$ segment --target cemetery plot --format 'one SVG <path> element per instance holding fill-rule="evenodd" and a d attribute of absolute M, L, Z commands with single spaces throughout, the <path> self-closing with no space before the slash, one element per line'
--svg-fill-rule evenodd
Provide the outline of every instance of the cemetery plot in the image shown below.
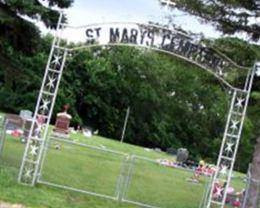
<path fill-rule="evenodd" d="M 117 199 L 118 193 L 118 179 L 120 179 L 121 169 L 125 159 L 125 155 L 117 152 L 104 150 L 96 147 L 78 143 L 69 140 L 65 140 L 56 138 L 52 138 L 49 142 L 46 156 L 44 162 L 39 183 L 41 183 L 71 190 L 108 198 Z"/>
<path fill-rule="evenodd" d="M 126 189 L 123 197 L 123 201 L 147 207 L 162 207 L 195 208 L 199 207 L 204 191 L 210 180 L 210 178 L 208 177 L 201 176 L 199 183 L 195 183 L 190 181 L 194 173 L 188 170 L 177 168 L 161 166 L 155 161 L 144 158 L 138 157 L 133 158 L 132 174 L 130 169 L 129 176 L 130 174 L 128 185 Z"/>

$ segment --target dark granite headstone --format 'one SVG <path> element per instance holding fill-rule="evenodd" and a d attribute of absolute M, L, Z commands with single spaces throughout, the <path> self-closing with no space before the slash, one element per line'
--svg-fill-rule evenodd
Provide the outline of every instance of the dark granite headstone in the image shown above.
<path fill-rule="evenodd" d="M 181 162 L 181 163 L 185 162 L 188 158 L 189 157 L 189 153 L 187 149 L 183 148 L 179 148 L 177 151 L 177 162 Z"/>
<path fill-rule="evenodd" d="M 166 152 L 168 153 L 166 154 L 173 155 L 177 155 L 177 150 L 174 148 L 167 148 Z"/>

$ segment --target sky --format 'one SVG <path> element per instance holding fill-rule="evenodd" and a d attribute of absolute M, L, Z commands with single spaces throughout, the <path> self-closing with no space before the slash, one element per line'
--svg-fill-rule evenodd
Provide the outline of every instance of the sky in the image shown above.
<path fill-rule="evenodd" d="M 216 38 L 222 35 L 220 32 L 215 31 L 213 27 L 209 25 L 202 24 L 195 18 L 183 12 L 181 12 L 175 9 L 170 9 L 165 6 L 161 5 L 158 0 L 99 0 L 95 1 L 89 0 L 74 0 L 74 4 L 71 8 L 64 10 L 64 11 L 67 16 L 68 20 L 68 24 L 72 26 L 79 26 L 91 24 L 95 23 L 114 22 L 131 22 L 146 23 L 150 21 L 157 22 L 165 24 L 169 21 L 166 17 L 169 15 L 173 16 L 173 22 L 185 30 L 194 32 L 195 33 L 203 33 L 209 38 Z M 71 41 L 81 41 L 79 37 L 77 37 L 77 31 L 72 31 L 68 30 L 63 33 L 65 38 Z M 41 23 L 38 23 L 43 33 L 54 32 L 46 29 Z"/>

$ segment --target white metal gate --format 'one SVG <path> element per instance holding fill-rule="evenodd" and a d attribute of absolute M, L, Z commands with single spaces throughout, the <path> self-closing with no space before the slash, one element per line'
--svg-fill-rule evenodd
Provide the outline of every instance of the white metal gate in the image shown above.
<path fill-rule="evenodd" d="M 33 136 L 33 127 L 31 129 L 28 142 L 25 149 L 18 179 L 20 183 L 32 186 L 36 184 L 40 171 L 42 165 L 44 149 L 46 143 L 49 125 L 59 86 L 67 55 L 76 50 L 92 47 L 105 45 L 114 46 L 112 45 L 129 46 L 139 46 L 167 53 L 203 68 L 212 74 L 229 87 L 233 94 L 233 99 L 230 108 L 217 164 L 217 173 L 213 179 L 207 205 L 208 208 L 215 206 L 223 208 L 225 204 L 225 200 L 228 186 L 229 186 L 238 148 L 246 112 L 254 76 L 257 69 L 260 65 L 258 63 L 250 69 L 238 66 L 233 62 L 222 54 L 191 41 L 191 38 L 179 31 L 171 30 L 155 25 L 150 25 L 127 23 L 110 23 L 118 26 L 115 28 L 106 27 L 106 31 L 110 31 L 110 36 L 105 43 L 102 43 L 101 32 L 103 24 L 98 24 L 81 27 L 71 27 L 61 23 L 62 15 L 61 13 L 57 27 L 57 33 L 54 39 L 38 99 L 33 120 L 33 126 L 35 126 L 37 116 L 45 119 L 45 123 L 40 129 L 42 136 Z M 75 48 L 69 48 L 60 46 L 61 34 L 65 27 L 67 28 L 83 30 L 86 36 L 86 45 Z M 244 89 L 237 88 L 233 86 L 227 81 L 226 76 L 229 73 L 235 73 L 239 70 L 249 71 Z M 220 200 L 215 200 L 212 195 L 214 184 L 219 180 L 227 185 L 223 190 L 218 190 Z M 124 34 L 128 32 L 124 24 L 132 25 L 130 38 Z M 120 31 L 121 26 L 122 37 L 119 35 Z"/>
<path fill-rule="evenodd" d="M 128 157 L 126 154 L 104 148 L 77 142 L 67 139 L 54 137 L 50 137 L 45 147 L 44 158 L 38 179 L 38 183 L 52 186 L 83 193 L 110 199 L 118 200 L 123 176 L 122 175 L 124 167 Z"/>

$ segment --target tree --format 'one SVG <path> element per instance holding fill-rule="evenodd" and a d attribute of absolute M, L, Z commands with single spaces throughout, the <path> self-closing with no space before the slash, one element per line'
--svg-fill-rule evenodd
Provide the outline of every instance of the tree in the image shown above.
<path fill-rule="evenodd" d="M 84 124 L 91 126 L 95 129 L 99 129 L 101 135 L 112 138 L 120 138 L 126 108 L 131 105 L 131 113 L 126 134 L 125 141 L 131 143 L 152 148 L 157 147 L 164 149 L 171 147 L 188 147 L 193 158 L 207 157 L 210 161 L 218 155 L 213 153 L 218 151 L 218 146 L 213 144 L 220 144 L 223 130 L 227 104 L 226 94 L 214 77 L 190 64 L 185 63 L 170 56 L 142 49 L 118 47 L 107 47 L 103 48 L 96 48 L 92 50 L 80 51 L 71 61 L 66 64 L 67 68 L 64 71 L 64 78 L 57 101 L 57 106 L 66 100 L 72 107 L 73 115 L 80 119 L 72 122 L 80 121 Z"/>
<path fill-rule="evenodd" d="M 17 78 L 23 76 L 23 70 L 22 66 L 26 58 L 27 62 L 29 58 L 24 56 L 32 56 L 37 53 L 41 53 L 41 46 L 40 42 L 42 41 L 39 29 L 27 18 L 23 18 L 26 16 L 32 19 L 36 19 L 42 21 L 46 27 L 53 28 L 55 27 L 59 17 L 59 12 L 54 10 L 53 7 L 63 8 L 67 8 L 73 4 L 73 0 L 46 0 L 45 3 L 50 7 L 47 7 L 38 0 L 0 0 L 0 68 L 2 72 L 0 76 L 4 76 L 4 87 L 6 88 L 5 92 L 14 93 L 15 83 Z M 2 97 L 6 99 L 6 95 Z M 62 20 L 66 22 L 66 19 Z"/>
<path fill-rule="evenodd" d="M 251 173 L 251 177 L 249 180 L 249 186 L 248 195 L 246 203 L 246 207 L 249 208 L 254 208 L 257 202 L 259 202 L 260 194 L 258 190 L 259 188 L 259 180 L 256 179 L 258 179 L 260 178 L 260 173 L 259 169 L 260 163 L 260 150 L 259 152 L 260 146 L 260 138 L 257 139 L 257 143 L 255 146 L 255 150 L 251 168 L 250 173 Z M 258 180 L 256 181 L 254 180 Z"/>
<path fill-rule="evenodd" d="M 39 35 L 40 33 L 37 27 L 32 23 L 24 18 L 25 15 L 30 18 L 39 20 L 43 22 L 47 28 L 55 28 L 59 17 L 59 12 L 52 9 L 55 6 L 62 8 L 66 8 L 70 7 L 74 0 L 48 0 L 44 2 L 47 2 L 49 7 L 44 6 L 41 1 L 35 0 L 26 1 L 16 0 L 1 0 L 0 3 L 0 39 L 1 47 L 4 41 L 7 41 L 11 46 L 17 50 L 20 50 L 27 53 L 31 53 L 35 51 L 35 46 L 37 46 L 37 41 L 39 41 Z"/>
<path fill-rule="evenodd" d="M 196 0 L 192 1 L 188 0 L 171 0 L 176 7 L 193 15 L 200 17 L 202 21 L 210 23 L 214 25 L 217 29 L 221 31 L 225 34 L 231 35 L 240 32 L 244 32 L 254 41 L 258 41 L 260 38 L 260 27 L 259 23 L 252 21 L 253 20 L 260 16 L 260 6 L 259 1 L 255 0 L 246 0 L 248 1 L 240 0 Z M 259 158 L 260 150 L 259 139 L 255 149 L 252 170 L 253 176 L 255 180 L 260 180 L 260 173 Z M 249 109 L 249 113 L 259 111 L 259 99 L 254 99 Z M 255 131 L 255 138 L 259 138 L 260 132 L 256 131 L 260 126 L 256 119 L 254 119 Z M 247 202 L 246 207 L 251 208 L 255 201 L 255 197 L 250 197 Z M 250 196 L 255 196 L 257 190 L 253 184 L 249 189 Z M 258 94 L 260 90 L 258 86 L 260 86 L 255 84 L 252 91 Z M 248 51 L 248 48 L 245 49 Z"/>
<path fill-rule="evenodd" d="M 192 1 L 188 0 L 171 0 L 174 6 L 193 15 L 200 17 L 202 21 L 210 23 L 214 25 L 217 29 L 221 31 L 225 34 L 233 34 L 239 32 L 245 32 L 250 36 L 252 40 L 257 41 L 260 37 L 260 25 L 256 22 L 254 22 L 254 18 L 259 17 L 260 11 L 260 6 L 257 0 L 195 0 Z"/>

